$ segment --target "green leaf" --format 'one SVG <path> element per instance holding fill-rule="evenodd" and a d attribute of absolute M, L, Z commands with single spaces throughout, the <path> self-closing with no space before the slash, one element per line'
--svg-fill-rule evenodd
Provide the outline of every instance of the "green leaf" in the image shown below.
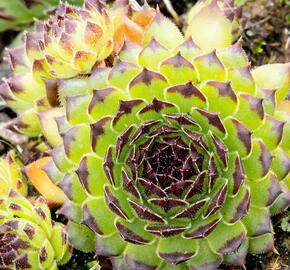
<path fill-rule="evenodd" d="M 82 251 L 83 252 L 93 252 L 95 249 L 95 236 L 94 232 L 87 227 L 87 226 L 69 221 L 67 225 L 67 229 L 69 240 L 75 248 Z"/>

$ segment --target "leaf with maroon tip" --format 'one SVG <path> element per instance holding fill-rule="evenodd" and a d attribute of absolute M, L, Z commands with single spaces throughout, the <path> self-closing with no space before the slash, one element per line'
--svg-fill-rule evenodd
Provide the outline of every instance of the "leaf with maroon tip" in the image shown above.
<path fill-rule="evenodd" d="M 111 127 L 112 121 L 112 117 L 108 116 L 106 116 L 100 120 L 90 126 L 91 130 L 90 138 L 91 146 L 94 152 L 101 157 L 105 156 L 105 154 L 110 145 L 113 140 L 114 142 L 117 135 L 113 132 L 112 131 Z"/>
<path fill-rule="evenodd" d="M 160 66 L 160 70 L 166 77 L 172 85 L 187 83 L 188 81 L 193 82 L 197 82 L 198 78 L 197 73 L 194 66 L 179 53 L 176 55 L 163 61 Z"/>
<path fill-rule="evenodd" d="M 93 231 L 98 234 L 103 235 L 110 234 L 116 230 L 115 226 L 114 225 L 115 214 L 111 212 L 108 208 L 104 199 L 102 198 L 97 198 L 91 197 L 93 198 L 88 198 L 83 205 L 82 213 L 83 215 L 82 219 L 82 223 L 86 225 Z"/>
<path fill-rule="evenodd" d="M 269 150 L 275 150 L 279 145 L 282 139 L 285 122 L 268 115 L 266 115 L 265 120 L 263 124 L 259 129 L 255 131 L 253 135 L 258 138 L 262 139 Z"/>
<path fill-rule="evenodd" d="M 77 95 L 79 96 L 66 97 L 66 116 L 69 123 L 69 124 L 74 125 L 83 124 L 81 123 L 89 124 L 90 120 L 87 113 L 87 109 L 90 101 L 90 97 L 87 95 Z"/>
<path fill-rule="evenodd" d="M 145 106 L 145 102 L 141 99 L 132 99 L 134 100 L 125 101 L 121 100 L 119 106 L 118 110 L 113 120 L 113 128 L 116 130 L 121 132 L 123 130 L 127 127 L 134 123 L 138 123 L 140 121 L 137 117 L 137 114 L 139 110 Z"/>
<path fill-rule="evenodd" d="M 207 110 L 201 109 L 193 109 L 191 113 L 192 118 L 201 126 L 204 133 L 207 133 L 208 130 L 210 130 L 216 135 L 221 138 L 222 138 L 226 135 L 226 131 L 225 127 L 218 114 L 219 113 L 214 113 Z"/>
<path fill-rule="evenodd" d="M 22 48 L 8 49 L 6 49 L 6 52 L 8 56 L 7 62 L 9 63 L 10 67 L 14 72 L 19 73 L 20 73 L 27 70 L 28 66 L 26 61 L 25 58 L 25 51 L 23 47 Z"/>
<path fill-rule="evenodd" d="M 160 257 L 169 262 L 175 265 L 177 265 L 183 262 L 188 260 L 196 254 L 198 249 L 198 245 L 197 242 L 194 242 L 188 239 L 185 239 L 178 236 L 173 236 L 169 238 L 160 238 L 159 243 L 157 251 Z"/>
<path fill-rule="evenodd" d="M 277 176 L 277 177 L 280 181 L 286 178 L 289 173 L 290 169 L 290 158 L 288 154 L 280 147 L 278 147 L 273 154 L 274 156 L 272 163 L 271 169 Z"/>
<path fill-rule="evenodd" d="M 199 241 L 199 248 L 198 252 L 193 258 L 189 259 L 186 263 L 187 264 L 189 269 L 192 270 L 198 270 L 203 269 L 201 270 L 217 269 L 222 262 L 223 260 L 222 256 L 214 251 L 213 250 L 210 245 L 210 243 L 205 239 L 203 239 Z"/>
<path fill-rule="evenodd" d="M 175 49 L 176 52 L 180 52 L 181 55 L 189 61 L 192 61 L 193 57 L 197 56 L 197 55 L 201 54 L 201 49 L 196 45 L 192 39 L 192 37 L 190 37 L 185 41 L 180 45 L 180 46 Z"/>
<path fill-rule="evenodd" d="M 153 236 L 149 233 L 144 230 L 144 228 L 146 225 L 146 223 L 141 221 L 137 219 L 131 222 L 129 222 L 125 220 L 120 219 L 116 222 L 116 226 L 118 230 L 121 237 L 127 242 L 132 243 L 138 245 L 143 245 L 147 244 L 153 240 Z"/>
<path fill-rule="evenodd" d="M 48 110 L 37 113 L 39 120 L 42 133 L 50 144 L 53 147 L 57 146 L 62 143 L 62 139 L 59 133 L 59 132 L 55 118 L 63 116 L 65 113 L 63 109 L 64 108 L 53 108 Z"/>
<path fill-rule="evenodd" d="M 209 160 L 208 169 L 208 188 L 209 192 L 213 189 L 217 180 L 219 176 L 219 173 L 217 165 L 215 159 L 213 155 L 211 155 Z"/>
<path fill-rule="evenodd" d="M 119 61 L 119 62 L 115 64 L 112 68 L 109 73 L 108 79 L 110 84 L 111 84 L 117 88 L 124 92 L 129 82 L 139 73 L 140 73 L 140 67 L 132 63 L 122 62 L 124 61 Z"/>
<path fill-rule="evenodd" d="M 233 113 L 236 109 L 238 104 L 237 103 L 237 97 L 232 88 L 230 82 L 225 83 L 214 81 L 209 81 L 204 84 L 201 88 L 201 92 L 207 97 L 209 104 L 209 108 L 210 110 L 215 112 L 219 112 L 221 117 L 223 118 L 229 115 L 232 115 Z"/>
<path fill-rule="evenodd" d="M 285 183 L 281 182 L 280 183 L 280 187 L 282 192 L 281 192 L 272 205 L 271 204 L 270 211 L 271 215 L 276 215 L 283 212 L 284 211 L 290 206 L 290 193 L 289 188 Z"/>
<path fill-rule="evenodd" d="M 136 244 L 134 244 L 128 243 L 124 252 L 124 257 L 126 264 L 126 268 L 129 269 L 134 269 L 153 270 L 157 270 L 157 268 L 160 263 L 160 258 L 159 258 L 156 253 L 157 243 L 158 242 L 154 241 L 153 242 L 146 245 L 142 245 L 136 246 Z"/>
<path fill-rule="evenodd" d="M 45 59 L 49 67 L 49 74 L 56 77 L 57 76 L 59 76 L 59 78 L 64 78 L 64 79 L 72 77 L 76 74 L 77 74 L 77 70 L 69 66 L 67 66 L 65 62 L 55 57 L 49 55 L 45 55 Z"/>
<path fill-rule="evenodd" d="M 240 157 L 244 157 L 248 155 L 250 152 L 252 148 L 252 142 L 251 138 L 252 132 L 248 129 L 240 122 L 234 118 L 230 117 L 232 118 L 229 118 L 224 122 L 228 135 L 224 142 L 227 146 L 230 152 L 231 151 L 238 151 Z"/>
<path fill-rule="evenodd" d="M 136 63 L 138 59 L 138 57 L 142 49 L 142 47 L 135 43 L 128 40 L 125 40 L 123 46 L 120 51 L 119 53 L 119 57 L 121 61 L 131 63 Z"/>
<path fill-rule="evenodd" d="M 207 100 L 206 98 L 200 90 L 190 82 L 187 83 L 173 86 L 166 89 L 166 99 L 170 102 L 176 104 L 183 113 L 190 113 L 192 109 L 192 107 L 205 108 L 207 107 Z"/>
<path fill-rule="evenodd" d="M 224 220 L 229 223 L 231 223 L 231 224 L 236 222 L 246 215 L 248 212 L 249 207 L 250 203 L 250 189 L 243 186 L 234 198 L 228 196 L 225 202 L 221 211 L 223 215 Z"/>
<path fill-rule="evenodd" d="M 141 196 L 138 189 L 137 189 L 135 185 L 135 181 L 130 179 L 127 173 L 123 170 L 122 171 L 123 187 L 123 189 L 129 193 L 131 195 L 132 195 L 138 199 L 142 198 L 141 197 Z"/>
<path fill-rule="evenodd" d="M 185 114 L 168 114 L 164 117 L 170 122 L 176 122 L 178 125 L 183 126 L 190 126 L 194 129 L 199 126 L 197 124 L 197 123 L 188 116 Z"/>
<path fill-rule="evenodd" d="M 188 189 L 193 185 L 193 181 L 189 180 L 184 180 L 186 181 L 175 182 L 170 185 L 170 186 L 165 188 L 164 191 L 168 194 L 173 194 L 179 197 L 180 195 L 184 193 L 184 191 L 190 190 Z"/>
<path fill-rule="evenodd" d="M 80 46 L 79 42 L 76 42 L 73 36 L 68 34 L 64 32 L 62 32 L 59 38 L 58 43 L 58 50 L 60 54 L 61 54 L 63 59 L 65 59 L 65 61 L 69 61 L 73 53 L 80 48 Z"/>
<path fill-rule="evenodd" d="M 245 172 L 248 178 L 253 179 L 253 180 L 262 178 L 268 173 L 271 166 L 272 161 L 273 157 L 270 151 L 269 151 L 261 140 L 253 140 L 253 144 L 251 154 L 245 159 L 243 161 Z M 253 167 L 253 164 L 255 164 L 255 167 Z"/>
<path fill-rule="evenodd" d="M 237 93 L 243 92 L 247 93 L 251 95 L 255 95 L 256 91 L 256 87 L 255 82 L 251 73 L 249 65 L 244 67 L 237 67 L 229 68 L 228 71 L 228 80 L 231 81 L 232 89 Z"/>
<path fill-rule="evenodd" d="M 144 179 L 140 178 L 138 181 L 142 186 L 146 195 L 150 197 L 152 196 L 156 196 L 162 198 L 167 196 L 166 192 L 157 185 L 153 183 L 151 182 L 153 181 L 148 181 Z"/>
<path fill-rule="evenodd" d="M 80 183 L 79 178 L 76 173 L 66 173 L 64 177 L 59 184 L 59 185 L 69 199 L 69 200 L 73 201 L 78 204 L 80 204 L 86 199 L 87 195 Z"/>
<path fill-rule="evenodd" d="M 223 82 L 226 80 L 226 76 L 225 69 L 223 65 L 216 55 L 216 51 L 213 51 L 213 52 L 199 56 L 195 57 L 193 61 L 194 64 L 198 71 L 199 77 L 199 81 L 204 81 L 208 80 L 219 81 Z"/>
<path fill-rule="evenodd" d="M 137 178 L 138 165 L 137 160 L 136 146 L 134 145 L 132 150 L 130 152 L 128 159 L 126 163 L 129 167 L 131 174 L 134 180 L 135 179 Z"/>
<path fill-rule="evenodd" d="M 104 88 L 106 89 L 94 90 L 93 92 L 93 96 L 90 102 L 86 107 L 87 109 L 88 107 L 88 112 L 93 119 L 97 121 L 98 120 L 108 115 L 112 115 L 116 114 L 117 110 L 116 108 L 118 108 L 120 100 L 124 99 L 127 97 L 123 93 L 114 88 Z"/>
<path fill-rule="evenodd" d="M 166 226 L 159 226 L 149 225 L 144 229 L 147 231 L 151 233 L 160 237 L 171 237 L 179 234 L 186 230 L 186 227 L 176 226 L 164 225 Z"/>
<path fill-rule="evenodd" d="M 188 239 L 202 239 L 206 237 L 214 230 L 221 220 L 222 218 L 216 215 L 213 215 L 205 219 L 202 220 L 198 219 L 192 222 L 192 224 L 191 228 L 184 233 L 184 237 Z"/>
<path fill-rule="evenodd" d="M 94 196 L 102 196 L 103 194 L 103 188 L 107 181 L 105 174 L 102 168 L 103 168 L 102 160 L 97 158 L 93 156 L 84 156 L 80 162 L 80 164 L 76 172 L 85 191 L 91 195 Z"/>
<path fill-rule="evenodd" d="M 124 152 L 126 153 L 128 150 L 128 142 L 129 142 L 133 132 L 133 126 L 131 126 L 124 131 L 124 132 L 119 135 L 116 144 L 116 159 L 121 160 L 122 160 Z"/>
<path fill-rule="evenodd" d="M 159 43 L 153 38 L 152 38 L 150 42 L 141 52 L 138 57 L 138 61 L 141 66 L 145 68 L 147 68 L 153 71 L 159 71 L 159 66 L 162 61 L 167 58 L 171 55 L 169 51 L 163 46 Z"/>
<path fill-rule="evenodd" d="M 246 260 L 246 256 L 248 252 L 249 247 L 249 243 L 248 239 L 245 239 L 237 250 L 233 252 L 228 254 L 224 254 L 224 264 L 228 265 L 232 265 L 237 266 L 243 268 L 245 268 Z"/>
<path fill-rule="evenodd" d="M 223 205 L 226 198 L 227 192 L 227 184 L 224 184 L 216 193 L 209 203 L 207 209 L 206 213 L 205 214 L 205 218 L 206 218 L 212 215 L 218 211 L 220 210 L 220 209 Z"/>
<path fill-rule="evenodd" d="M 155 213 L 143 206 L 129 199 L 128 200 L 131 206 L 134 210 L 138 217 L 143 220 L 151 221 L 160 223 L 164 223 L 165 221 L 161 216 Z"/>
<path fill-rule="evenodd" d="M 66 134 L 65 132 L 63 140 L 64 142 L 64 149 L 67 156 L 71 161 L 75 162 L 79 162 L 83 155 L 90 152 L 91 151 L 91 147 L 89 141 L 89 135 L 90 137 L 89 131 L 89 127 L 85 125 L 81 125 L 71 128 Z"/>
<path fill-rule="evenodd" d="M 50 154 L 57 168 L 63 173 L 67 173 L 67 171 L 70 171 L 73 167 L 74 169 L 75 165 L 66 155 L 65 150 L 63 145 L 56 146 L 58 147 L 53 148 Z"/>
<path fill-rule="evenodd" d="M 164 89 L 168 86 L 168 82 L 166 78 L 160 73 L 152 72 L 145 68 L 145 69 L 140 73 L 130 82 L 129 87 L 129 92 L 132 98 L 143 98 L 147 100 L 149 102 L 155 97 L 161 99 L 163 99 L 164 93 Z"/>
<path fill-rule="evenodd" d="M 161 118 L 163 114 L 173 114 L 178 112 L 178 110 L 176 106 L 174 104 L 160 100 L 156 98 L 154 98 L 151 103 L 150 103 L 143 108 L 138 112 L 138 116 L 143 120 L 157 120 Z"/>
<path fill-rule="evenodd" d="M 115 232 L 109 235 L 101 235 L 95 234 L 95 244 L 94 251 L 100 255 L 101 256 L 117 256 L 123 252 L 124 252 L 125 248 L 127 244 L 124 240 L 120 235 L 117 229 Z"/>
<path fill-rule="evenodd" d="M 122 218 L 126 220 L 128 220 L 131 215 L 131 210 L 124 193 L 114 189 L 113 187 L 107 185 L 104 190 L 106 202 L 111 211 Z"/>
<path fill-rule="evenodd" d="M 240 68 L 245 67 L 249 65 L 249 61 L 246 53 L 243 49 L 240 41 L 237 41 L 237 42 L 230 46 L 220 49 L 217 50 L 217 55 L 226 68 Z M 247 90 L 248 89 L 244 90 L 247 91 Z"/>
<path fill-rule="evenodd" d="M 269 209 L 260 207 L 257 207 L 253 205 L 251 205 L 247 214 L 242 220 L 242 221 L 245 226 L 247 230 L 248 235 L 251 237 L 262 235 L 266 233 L 272 233 L 272 226 L 270 218 L 270 214 Z"/>
<path fill-rule="evenodd" d="M 229 226 L 222 222 L 219 222 L 219 223 L 215 229 L 207 238 L 209 242 L 213 249 L 218 251 L 220 253 L 224 254 L 228 253 L 233 252 L 238 249 L 245 238 L 246 237 L 246 233 L 245 228 L 241 221 L 239 221 Z M 225 231 L 228 233 L 221 233 Z"/>
<path fill-rule="evenodd" d="M 277 198 L 282 192 L 281 187 L 278 180 L 276 175 L 272 172 L 270 172 L 266 177 L 261 180 L 257 182 L 257 180 L 249 181 L 249 184 L 251 188 L 251 204 L 256 206 L 257 207 L 261 207 L 270 206 Z"/>
<path fill-rule="evenodd" d="M 188 200 L 192 198 L 194 196 L 203 193 L 205 191 L 204 188 L 205 182 L 207 178 L 206 177 L 206 171 L 203 171 L 197 176 L 187 193 L 185 199 Z"/>
<path fill-rule="evenodd" d="M 153 38 L 166 48 L 171 49 L 175 48 L 181 44 L 184 40 L 183 36 L 180 32 L 176 25 L 167 18 L 166 17 L 162 15 L 160 11 L 157 11 L 155 16 L 152 21 L 148 29 L 146 30 L 144 40 L 144 44 L 148 44 Z"/>
<path fill-rule="evenodd" d="M 102 31 L 104 31 L 101 26 L 95 23 L 93 23 L 89 21 L 87 21 L 85 25 L 84 34 L 84 40 L 89 50 L 96 51 L 101 50 L 101 47 L 104 45 L 99 41 L 104 41 L 104 37 L 103 37 L 105 33 Z"/>
<path fill-rule="evenodd" d="M 178 213 L 172 217 L 171 217 L 172 219 L 181 218 L 188 218 L 193 219 L 198 213 L 205 204 L 209 199 L 210 198 L 206 198 L 206 199 L 201 200 L 194 203 L 189 206 Z"/>
<path fill-rule="evenodd" d="M 220 139 L 216 136 L 212 135 L 212 138 L 214 146 L 214 150 L 216 153 L 219 159 L 223 164 L 226 169 L 228 165 L 228 151 L 222 140 Z"/>
<path fill-rule="evenodd" d="M 133 143 L 141 137 L 147 133 L 148 133 L 153 129 L 158 127 L 161 121 L 159 120 L 153 120 L 151 121 L 150 121 L 140 125 L 134 134 L 132 140 Z"/>
<path fill-rule="evenodd" d="M 182 206 L 183 206 L 187 205 L 186 201 L 179 199 L 169 198 L 166 197 L 162 198 L 157 198 L 149 199 L 148 202 L 149 202 L 164 209 L 165 212 L 172 212 L 172 210 L 176 210 L 176 208 L 178 209 Z"/>
<path fill-rule="evenodd" d="M 257 237 L 253 237 L 249 238 L 249 252 L 250 252 L 254 254 L 264 254 L 270 252 L 274 250 L 274 237 L 273 233 L 267 233 Z"/>
<path fill-rule="evenodd" d="M 277 89 L 271 89 L 273 90 L 267 89 L 258 89 L 257 96 L 263 98 L 263 105 L 265 113 L 270 114 L 268 115 L 273 115 L 276 109 L 276 97 Z"/>
<path fill-rule="evenodd" d="M 77 72 L 75 71 L 80 70 L 80 72 L 78 73 L 85 74 L 90 73 L 92 68 L 96 62 L 96 57 L 95 53 L 83 50 L 79 50 L 74 53 L 72 61 L 73 68 L 75 69 L 74 73 L 76 74 Z M 54 70 L 56 67 L 56 72 L 59 72 L 61 68 L 61 66 L 59 67 L 55 65 L 50 64 Z M 72 77 L 73 77 L 73 75 L 71 75 L 69 76 L 65 78 Z M 66 67 L 63 64 L 62 68 Z"/>
<path fill-rule="evenodd" d="M 235 113 L 235 117 L 250 129 L 253 130 L 257 129 L 262 123 L 264 119 L 264 115 L 263 100 L 247 94 L 240 94 L 239 97 L 240 105 L 239 103 L 239 108 L 236 114 Z"/>

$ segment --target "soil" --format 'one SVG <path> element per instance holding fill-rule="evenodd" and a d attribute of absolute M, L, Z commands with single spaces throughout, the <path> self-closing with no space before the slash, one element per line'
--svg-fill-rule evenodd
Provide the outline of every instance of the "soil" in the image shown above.
<path fill-rule="evenodd" d="M 248 0 L 244 8 L 245 29 L 242 34 L 243 38 L 243 46 L 247 53 L 253 66 L 277 62 L 285 63 L 290 61 L 290 0 Z M 251 270 L 283 270 L 290 269 L 290 237 L 289 232 L 283 231 L 281 227 L 281 221 L 284 216 L 274 216 L 275 246 L 275 251 L 271 253 L 260 255 L 248 255 L 246 261 L 246 269 Z M 75 251 L 72 259 L 67 265 L 60 268 L 60 270 L 86 270 L 90 269 L 89 261 L 96 260 L 93 254 L 85 254 Z M 184 14 L 196 1 L 190 0 L 171 0 L 173 8 L 178 15 L 181 22 L 183 22 Z M 27 144 L 19 146 L 22 150 L 23 159 L 26 163 L 31 157 L 36 158 L 38 154 L 33 146 L 37 142 L 29 141 Z M 17 115 L 0 100 L 0 124 L 8 121 Z M 0 34 L 0 53 L 13 39 L 18 32 L 12 31 L 8 31 Z M 174 14 L 164 5 L 163 0 L 148 0 L 147 2 L 153 6 L 158 5 L 164 14 L 170 17 Z M 107 258 L 101 257 L 98 258 L 102 270 L 111 270 L 111 265 Z M 0 136 L 0 155 L 8 151 L 11 146 L 8 142 L 3 141 Z M 0 77 L 5 77 L 9 75 L 9 70 L 6 64 L 0 62 Z M 220 269 L 240 269 L 238 268 L 224 267 Z"/>

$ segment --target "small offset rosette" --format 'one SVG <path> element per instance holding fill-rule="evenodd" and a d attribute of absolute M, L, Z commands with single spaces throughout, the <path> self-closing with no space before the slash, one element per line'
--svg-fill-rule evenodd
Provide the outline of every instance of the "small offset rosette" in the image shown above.
<path fill-rule="evenodd" d="M 64 225 L 59 223 L 54 223 L 51 219 L 50 211 L 43 198 L 37 199 L 33 204 L 14 190 L 11 190 L 8 197 L 4 200 L 0 206 L 0 264 L 3 269 L 33 269 L 58 270 L 57 266 L 65 263 L 70 259 L 72 250 L 68 240 Z"/>
<path fill-rule="evenodd" d="M 36 32 L 31 35 L 30 43 L 27 44 L 29 52 L 28 56 L 32 62 L 33 68 L 36 72 L 43 73 L 44 76 L 58 78 L 66 78 L 73 77 L 79 74 L 86 74 L 91 72 L 92 68 L 96 65 L 98 61 L 102 61 L 108 57 L 112 51 L 113 45 L 112 34 L 113 36 L 113 25 L 105 5 L 100 1 L 85 1 L 83 8 L 74 7 L 67 4 L 60 4 L 52 17 L 46 23 L 37 22 L 36 27 Z"/>

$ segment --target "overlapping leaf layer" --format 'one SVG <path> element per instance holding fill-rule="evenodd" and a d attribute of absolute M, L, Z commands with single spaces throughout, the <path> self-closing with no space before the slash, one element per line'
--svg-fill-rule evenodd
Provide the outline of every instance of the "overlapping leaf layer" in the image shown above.
<path fill-rule="evenodd" d="M 72 241 L 77 248 L 84 250 L 94 249 L 94 243 L 84 244 L 76 238 L 80 232 L 92 235 L 88 228 L 95 233 L 97 255 L 111 256 L 116 269 L 216 269 L 221 263 L 243 266 L 247 252 L 261 253 L 273 250 L 273 233 L 270 216 L 283 210 L 289 203 L 289 189 L 287 185 L 287 177 L 290 169 L 289 146 L 285 136 L 289 124 L 282 120 L 283 113 L 275 111 L 277 98 L 286 94 L 289 84 L 289 64 L 271 66 L 280 76 L 274 87 L 259 79 L 265 75 L 265 67 L 251 71 L 247 58 L 239 43 L 206 53 L 190 38 L 179 45 L 177 39 L 164 39 L 152 30 L 169 23 L 158 13 L 147 33 L 152 33 L 150 41 L 144 48 L 126 41 L 119 55 L 119 61 L 111 68 L 98 68 L 88 79 L 79 78 L 59 81 L 59 91 L 66 104 L 66 115 L 56 119 L 64 143 L 52 150 L 53 163 L 45 169 L 55 181 L 60 180 L 60 185 L 69 198 L 60 211 L 71 220 L 69 227 Z"/>
<path fill-rule="evenodd" d="M 40 117 L 44 134 L 53 145 L 61 144 L 51 150 L 52 161 L 45 165 L 45 170 L 54 183 L 58 182 L 68 198 L 59 211 L 70 220 L 68 226 L 69 238 L 76 249 L 111 257 L 114 268 L 127 270 L 154 269 L 215 269 L 221 264 L 244 266 L 246 253 L 263 253 L 273 249 L 273 231 L 270 216 L 284 210 L 290 203 L 289 180 L 290 123 L 288 114 L 277 109 L 288 93 L 290 81 L 290 64 L 267 65 L 252 70 L 239 41 L 231 45 L 239 28 L 237 22 L 240 14 L 233 1 L 201 1 L 190 14 L 189 23 L 185 38 L 175 25 L 158 11 L 145 6 L 139 12 L 128 15 L 128 11 L 134 11 L 134 2 L 118 1 L 115 7 L 115 17 L 108 16 L 101 2 L 88 0 L 81 11 L 63 5 L 57 12 L 59 25 L 54 28 L 39 24 L 40 32 L 49 34 L 44 41 L 36 44 L 40 49 L 30 46 L 34 69 L 33 76 L 46 77 L 45 96 L 46 103 L 59 101 L 63 108 L 49 116 L 45 114 Z M 15 100 L 11 95 L 24 94 L 9 83 L 2 87 L 1 93 L 12 105 Z M 84 58 L 76 66 L 77 52 L 86 50 L 93 45 L 94 57 Z M 34 53 L 50 53 L 40 60 Z M 92 22 L 92 8 L 97 16 L 97 23 Z M 29 97 L 29 102 L 38 100 L 38 93 L 33 98 Z M 58 134 L 53 130 L 57 124 Z M 110 32 L 112 20 L 114 28 Z M 52 116 L 56 116 L 56 125 Z M 100 24 L 103 31 L 98 31 Z"/>
<path fill-rule="evenodd" d="M 50 211 L 43 198 L 38 198 L 33 204 L 14 190 L 11 190 L 7 197 L 0 204 L 0 269 L 29 269 L 34 270 L 39 269 L 56 270 L 58 265 L 66 263 L 70 259 L 72 249 L 68 242 L 68 238 L 63 224 L 57 223 L 53 223 L 51 219 Z"/>

